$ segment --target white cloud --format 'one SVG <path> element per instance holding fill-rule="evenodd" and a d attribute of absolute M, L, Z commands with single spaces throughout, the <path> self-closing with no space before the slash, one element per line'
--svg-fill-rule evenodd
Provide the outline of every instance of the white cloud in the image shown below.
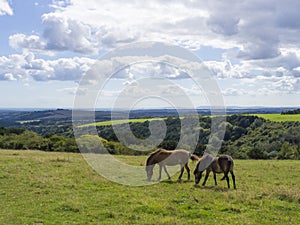
<path fill-rule="evenodd" d="M 63 88 L 58 90 L 58 91 L 66 93 L 72 95 L 85 95 L 87 91 L 86 89 L 77 87 L 70 87 L 66 88 Z"/>
<path fill-rule="evenodd" d="M 117 56 L 111 58 L 111 60 L 99 60 L 87 73 L 84 78 L 82 82 L 83 85 L 96 85 L 103 82 L 103 80 L 114 79 L 119 79 L 124 80 L 123 84 L 134 84 L 138 79 L 142 79 L 148 77 L 155 79 L 183 80 L 190 79 L 192 75 L 194 80 L 196 75 L 199 80 L 203 81 L 208 78 L 210 81 L 212 77 L 207 77 L 208 75 L 206 73 L 202 74 L 190 74 L 191 71 L 196 72 L 203 71 L 202 64 L 197 62 L 191 61 L 173 56 L 167 55 L 157 56 L 144 55 L 140 56 Z M 122 51 L 118 53 L 122 55 Z"/>
<path fill-rule="evenodd" d="M 73 58 L 62 58 L 54 60 L 50 60 L 34 59 L 28 61 L 27 67 L 27 71 L 35 80 L 42 81 L 52 80 L 69 81 L 78 81 L 81 79 L 85 72 L 89 70 L 91 66 L 94 62 L 94 60 L 87 58 L 81 58 L 75 57 Z"/>
<path fill-rule="evenodd" d="M 13 15 L 13 10 L 10 6 L 7 0 L 0 0 L 0 16 L 7 15 L 11 15 L 9 16 Z"/>
<path fill-rule="evenodd" d="M 9 39 L 10 46 L 17 50 L 23 50 L 21 55 L 0 56 L 0 80 L 16 80 L 31 77 L 38 81 L 58 80 L 62 81 L 69 80 L 78 81 L 88 70 L 95 61 L 84 57 L 73 57 L 78 54 L 95 55 L 126 44 L 141 41 L 160 41 L 178 45 L 195 51 L 203 46 L 211 46 L 212 51 L 219 48 L 224 52 L 222 61 L 212 60 L 205 63 L 221 82 L 227 79 L 238 79 L 243 87 L 227 87 L 224 92 L 228 96 L 240 96 L 245 95 L 291 93 L 298 90 L 300 73 L 300 20 L 298 10 L 300 6 L 300 2 L 291 0 L 284 1 L 270 0 L 237 1 L 233 0 L 223 1 L 202 1 L 180 0 L 170 1 L 160 0 L 127 2 L 119 0 L 110 1 L 98 0 L 91 1 L 71 0 L 64 1 L 56 0 L 52 2 L 52 12 L 44 14 L 41 18 L 43 29 L 39 34 L 29 35 L 18 33 L 11 35 Z M 160 63 L 130 65 L 129 71 L 123 70 L 115 75 L 115 79 L 122 79 L 124 84 L 135 86 L 139 75 L 147 74 L 158 75 L 164 74 L 167 78 L 176 80 L 186 78 L 186 74 L 182 71 Z M 103 71 L 110 71 L 112 67 L 136 60 L 151 60 L 151 56 L 133 57 L 115 57 L 112 62 L 103 62 L 102 67 L 94 68 Z M 32 54 L 53 54 L 64 51 L 71 52 L 72 58 L 51 59 L 37 58 Z M 13 13 L 7 1 L 0 0 L 0 4 L 6 4 L 10 10 L 0 7 L 0 15 L 12 15 Z M 99 75 L 91 71 L 86 78 L 87 83 L 92 83 L 100 79 Z M 178 63 L 193 68 L 193 63 L 185 62 Z M 163 61 L 170 56 L 162 56 L 156 59 Z M 172 59 L 176 65 L 178 59 Z"/>
<path fill-rule="evenodd" d="M 233 78 L 240 79 L 249 78 L 254 76 L 256 76 L 250 72 L 252 71 L 247 68 L 247 64 L 242 63 L 240 64 L 235 64 L 233 65 L 229 59 L 222 61 L 210 61 L 204 62 L 207 67 L 208 65 L 208 67 L 212 73 L 213 74 L 217 76 L 217 78 L 221 79 L 226 78 Z"/>
<path fill-rule="evenodd" d="M 208 15 L 206 11 L 200 8 L 190 8 L 179 2 L 166 2 L 162 1 L 140 2 L 137 1 L 132 3 L 121 1 L 91 1 L 85 2 L 74 0 L 68 4 L 64 4 L 60 1 L 54 1 L 55 12 L 47 13 L 42 16 L 42 20 L 44 28 L 42 40 L 46 43 L 46 48 L 51 50 L 60 51 L 68 50 L 85 54 L 94 54 L 103 49 L 107 50 L 128 43 L 139 41 L 163 41 L 180 44 L 190 48 L 199 48 L 201 41 L 209 41 L 210 39 L 198 37 L 207 29 L 201 29 L 206 26 L 204 20 Z M 182 34 L 178 33 L 179 29 Z M 24 37 L 23 39 L 29 39 Z"/>
<path fill-rule="evenodd" d="M 199 49 L 202 45 L 225 49 L 235 48 L 235 56 L 243 60 L 275 58 L 280 55 L 282 47 L 292 48 L 300 44 L 299 38 L 300 32 L 298 24 L 299 20 L 297 10 L 300 5 L 295 1 L 282 2 L 274 0 L 262 1 L 250 1 L 238 2 L 233 0 L 225 1 L 195 1 L 181 0 L 173 1 L 153 0 L 149 2 L 138 1 L 128 2 L 119 0 L 109 1 L 91 1 L 72 0 L 68 1 L 53 1 L 54 12 L 43 14 L 42 19 L 44 26 L 43 38 L 47 49 L 58 51 L 68 50 L 85 54 L 94 54 L 101 50 L 106 50 L 137 41 L 163 41 L 183 46 L 190 49 Z"/>
<path fill-rule="evenodd" d="M 228 96 L 242 96 L 248 94 L 244 89 L 230 88 L 225 89 L 227 90 L 222 91 L 223 95 Z"/>
<path fill-rule="evenodd" d="M 42 15 L 42 21 L 45 27 L 43 35 L 45 40 L 47 44 L 46 48 L 50 50 L 59 50 L 57 51 L 68 50 L 85 54 L 91 54 L 95 53 L 95 49 L 97 48 L 97 44 L 94 44 L 92 39 L 93 39 L 91 27 L 82 21 L 80 21 L 68 18 L 62 15 L 58 15 L 54 13 L 50 13 Z"/>
<path fill-rule="evenodd" d="M 79 81 L 85 72 L 89 70 L 91 65 L 96 61 L 88 58 L 81 58 L 77 57 L 71 58 L 62 58 L 54 60 L 35 59 L 34 54 L 30 53 L 25 53 L 20 55 L 16 54 L 6 57 L 4 56 L 0 57 L 0 80 L 24 80 L 30 77 L 38 81 L 58 80 L 63 81 Z"/>
<path fill-rule="evenodd" d="M 14 81 L 17 80 L 12 73 L 5 73 L 0 75 L 0 80 Z"/>
<path fill-rule="evenodd" d="M 24 65 L 25 67 L 27 63 L 23 55 L 20 55 L 14 54 L 7 57 L 4 56 L 0 57 L 0 80 L 13 80 L 26 79 L 27 76 L 25 72 L 24 74 Z"/>
<path fill-rule="evenodd" d="M 259 98 L 262 96 L 269 96 L 269 97 L 273 96 L 275 102 L 277 96 L 289 95 L 291 96 L 299 92 L 299 87 L 300 79 L 292 76 L 284 76 L 280 77 L 272 76 L 268 77 L 264 76 L 259 76 L 241 80 L 238 84 L 229 84 L 230 87 L 226 86 L 222 91 L 223 95 L 233 97 L 235 96 L 244 97 L 250 96 Z"/>
<path fill-rule="evenodd" d="M 27 36 L 23 34 L 14 34 L 9 37 L 9 44 L 12 48 L 17 49 L 23 49 L 21 50 L 27 49 L 35 51 L 35 50 L 40 51 L 40 50 L 44 50 L 46 45 L 45 42 L 43 42 L 39 36 L 35 35 L 31 35 Z"/>

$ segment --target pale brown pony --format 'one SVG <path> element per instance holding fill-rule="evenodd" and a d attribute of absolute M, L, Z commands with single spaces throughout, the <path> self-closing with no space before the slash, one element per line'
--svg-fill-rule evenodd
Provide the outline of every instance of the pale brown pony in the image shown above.
<path fill-rule="evenodd" d="M 234 188 L 236 190 L 235 177 L 233 170 L 234 164 L 232 157 L 227 155 L 222 156 L 218 157 L 214 157 L 211 155 L 207 154 L 206 156 L 208 157 L 204 157 L 198 162 L 194 171 L 195 179 L 195 183 L 197 184 L 199 183 L 202 176 L 203 171 L 206 170 L 206 173 L 204 181 L 202 185 L 204 186 L 205 185 L 211 171 L 213 172 L 214 177 L 215 185 L 217 185 L 216 176 L 217 173 L 224 173 L 224 177 L 220 180 L 222 180 L 226 179 L 228 187 L 229 189 L 230 187 L 228 173 L 230 172 L 232 177 Z M 204 166 L 203 165 L 208 158 L 210 158 L 207 162 L 209 163 L 208 164 Z"/>
<path fill-rule="evenodd" d="M 181 172 L 178 178 L 178 181 L 181 181 L 181 178 L 183 174 L 185 168 L 188 174 L 188 180 L 190 180 L 190 170 L 188 166 L 188 160 L 190 159 L 195 160 L 199 160 L 199 157 L 193 154 L 188 151 L 183 149 L 173 150 L 171 150 L 159 149 L 150 154 L 150 155 L 147 159 L 146 163 L 146 167 L 145 169 L 147 174 L 147 178 L 149 182 L 150 181 L 153 175 L 153 169 L 156 163 L 157 164 L 159 165 L 159 173 L 158 182 L 161 178 L 161 172 L 163 167 L 165 169 L 164 170 L 170 180 L 170 176 L 166 168 L 167 164 L 169 166 L 173 166 L 179 164 L 181 167 Z"/>

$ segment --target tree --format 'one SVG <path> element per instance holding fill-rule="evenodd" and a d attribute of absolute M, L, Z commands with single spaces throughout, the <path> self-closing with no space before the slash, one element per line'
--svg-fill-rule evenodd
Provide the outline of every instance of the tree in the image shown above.
<path fill-rule="evenodd" d="M 250 151 L 249 150 L 247 154 L 249 158 L 254 159 L 266 159 L 268 158 L 268 154 L 262 149 L 258 147 L 256 147 L 252 148 Z"/>
<path fill-rule="evenodd" d="M 281 159 L 299 159 L 300 153 L 300 146 L 297 146 L 297 147 L 287 142 L 284 142 L 278 155 L 278 158 Z"/>

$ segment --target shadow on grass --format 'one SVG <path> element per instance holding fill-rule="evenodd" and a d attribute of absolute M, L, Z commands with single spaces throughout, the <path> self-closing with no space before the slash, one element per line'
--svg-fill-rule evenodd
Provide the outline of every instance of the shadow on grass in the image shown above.
<path fill-rule="evenodd" d="M 213 186 L 206 186 L 198 185 L 194 184 L 194 188 L 206 190 L 211 190 L 219 192 L 228 192 L 230 190 L 235 190 L 233 189 L 229 189 L 225 187 Z"/>
<path fill-rule="evenodd" d="M 191 180 L 180 180 L 182 181 L 174 180 L 164 180 L 159 183 L 173 184 L 188 183 L 193 183 L 193 181 Z"/>

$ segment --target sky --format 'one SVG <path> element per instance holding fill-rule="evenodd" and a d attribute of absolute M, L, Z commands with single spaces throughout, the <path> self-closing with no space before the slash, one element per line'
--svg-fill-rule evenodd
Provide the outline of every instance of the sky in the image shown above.
<path fill-rule="evenodd" d="M 114 0 L 110 1 L 98 0 L 40 0 L 0 0 L 0 108 L 73 108 L 75 96 L 88 96 L 89 86 L 81 81 L 89 74 L 95 64 L 107 54 L 131 44 L 149 42 L 160 42 L 185 49 L 198 57 L 209 70 L 219 89 L 225 106 L 269 106 L 273 107 L 299 106 L 300 88 L 300 1 L 292 0 L 283 1 L 277 0 L 236 0 L 218 1 L 174 0 L 128 1 Z M 201 88 L 191 81 L 185 71 L 163 63 L 151 62 L 141 62 L 124 68 L 109 79 L 102 88 L 98 88 L 97 98 L 91 100 L 91 104 L 98 108 L 112 108 L 121 96 L 130 95 L 137 98 L 133 103 L 135 108 L 154 107 L 169 107 L 174 105 L 169 97 L 178 98 L 184 94 L 195 106 L 211 105 Z M 119 56 L 112 59 L 114 63 L 131 62 L 136 59 L 131 55 Z M 158 52 L 163 62 L 167 58 L 162 47 Z M 154 82 L 156 76 L 163 78 L 161 82 Z M 187 107 L 188 105 L 177 103 L 176 107 Z M 156 89 L 155 94 L 146 90 Z M 142 77 L 151 78 L 153 83 Z M 179 62 L 174 57 L 173 62 Z M 148 83 L 147 87 L 142 83 Z"/>

